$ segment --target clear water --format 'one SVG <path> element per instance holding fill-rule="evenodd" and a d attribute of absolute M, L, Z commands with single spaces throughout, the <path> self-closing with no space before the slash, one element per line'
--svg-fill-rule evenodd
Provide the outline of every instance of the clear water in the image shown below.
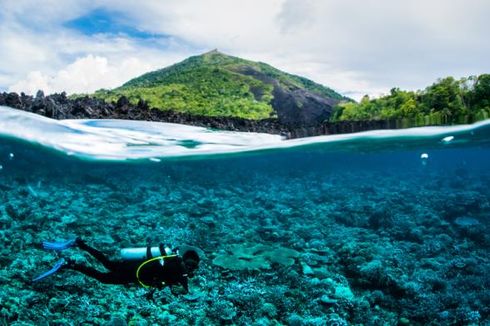
<path fill-rule="evenodd" d="M 490 246 L 489 223 L 490 201 L 490 121 L 468 126 L 411 129 L 289 140 L 272 135 L 212 131 L 200 128 L 167 124 L 124 121 L 55 121 L 2 107 L 0 111 L 0 152 L 1 230 L 0 315 L 5 324 L 148 324 L 326 325 L 483 324 L 490 322 Z M 29 280 L 52 266 L 62 255 L 101 269 L 93 259 L 72 248 L 60 254 L 41 250 L 42 240 L 66 239 L 79 236 L 117 260 L 120 248 L 163 243 L 198 246 L 204 259 L 187 295 L 173 296 L 168 289 L 154 293 L 150 300 L 145 289 L 135 286 L 104 285 L 67 269 L 35 285 Z"/>

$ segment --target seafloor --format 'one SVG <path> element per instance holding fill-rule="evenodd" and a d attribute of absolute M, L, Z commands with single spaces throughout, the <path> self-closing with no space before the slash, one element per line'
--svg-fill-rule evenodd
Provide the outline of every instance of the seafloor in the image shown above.
<path fill-rule="evenodd" d="M 0 316 L 4 325 L 189 325 L 235 324 L 240 325 L 474 325 L 490 323 L 490 243 L 489 222 L 490 200 L 490 160 L 487 149 L 464 148 L 431 152 L 430 161 L 422 165 L 419 151 L 354 154 L 296 150 L 198 160 L 176 160 L 158 163 L 128 164 L 79 162 L 26 145 L 13 143 L 2 146 L 0 233 L 1 267 Z M 191 294 L 175 296 L 167 289 L 149 296 L 147 290 L 138 286 L 104 285 L 71 271 L 63 271 L 42 282 L 31 284 L 31 278 L 50 268 L 61 255 L 102 268 L 93 259 L 72 248 L 60 254 L 42 250 L 40 243 L 47 239 L 65 239 L 79 236 L 117 259 L 120 248 L 165 242 L 177 245 L 187 244 L 202 248 L 203 259 L 197 275 L 191 282 Z"/>

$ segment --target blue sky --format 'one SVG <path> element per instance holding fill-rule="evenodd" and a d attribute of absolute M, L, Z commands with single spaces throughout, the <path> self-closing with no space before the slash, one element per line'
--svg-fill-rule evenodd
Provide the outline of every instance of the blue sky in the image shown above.
<path fill-rule="evenodd" d="M 373 0 L 206 0 L 189 0 L 105 1 L 47 0 L 41 5 L 34 0 L 0 1 L 0 90 L 23 91 L 32 93 L 41 88 L 47 93 L 65 91 L 69 93 L 90 92 L 100 88 L 113 88 L 142 73 L 169 65 L 194 55 L 216 48 L 225 53 L 268 63 L 280 69 L 310 78 L 355 98 L 359 98 L 364 94 L 377 95 L 388 92 L 390 88 L 422 89 L 440 77 L 451 75 L 458 77 L 490 72 L 490 44 L 487 33 L 490 28 L 490 3 L 486 0 L 413 0 L 409 1 Z"/>
<path fill-rule="evenodd" d="M 90 36 L 98 34 L 121 35 L 131 38 L 142 39 L 148 39 L 160 37 L 165 37 L 164 35 L 160 35 L 142 30 L 137 28 L 137 25 L 133 25 L 129 17 L 123 13 L 114 11 L 104 8 L 96 8 L 81 16 L 63 23 L 63 27 L 75 30 L 83 34 Z"/>

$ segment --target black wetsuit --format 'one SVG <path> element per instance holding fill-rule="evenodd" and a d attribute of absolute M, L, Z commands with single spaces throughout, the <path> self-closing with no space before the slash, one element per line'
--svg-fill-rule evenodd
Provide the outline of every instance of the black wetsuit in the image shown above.
<path fill-rule="evenodd" d="M 188 290 L 188 270 L 182 258 L 177 255 L 163 256 L 163 258 L 147 262 L 142 266 L 145 260 L 129 261 L 111 261 L 101 252 L 96 249 L 89 246 L 84 241 L 78 240 L 77 247 L 87 252 L 99 261 L 109 272 L 102 272 L 90 267 L 70 261 L 64 268 L 75 270 L 106 284 L 122 284 L 139 283 L 143 285 L 157 288 L 161 288 L 165 286 L 182 285 L 187 292 Z M 136 275 L 140 267 L 138 276 Z"/>

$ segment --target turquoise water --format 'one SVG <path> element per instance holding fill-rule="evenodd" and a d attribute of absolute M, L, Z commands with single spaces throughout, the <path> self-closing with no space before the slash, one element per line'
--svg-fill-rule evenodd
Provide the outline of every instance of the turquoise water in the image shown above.
<path fill-rule="evenodd" d="M 288 141 L 272 135 L 224 132 L 167 124 L 124 121 L 54 121 L 2 107 L 0 111 L 0 151 L 1 230 L 0 315 L 5 325 L 73 324 L 147 325 L 156 324 L 316 325 L 483 324 L 490 322 L 490 246 L 489 223 L 490 201 L 490 122 L 469 126 L 382 131 Z M 60 253 L 46 252 L 39 246 L 43 240 L 67 239 L 79 236 L 117 260 L 120 248 L 166 243 L 200 247 L 202 260 L 198 273 L 190 282 L 191 294 L 175 296 L 167 289 L 155 292 L 151 299 L 146 289 L 136 286 L 104 285 L 75 272 L 64 270 L 41 282 L 32 284 L 31 279 L 52 266 L 62 256 L 102 269 L 92 258 L 73 248 Z"/>

